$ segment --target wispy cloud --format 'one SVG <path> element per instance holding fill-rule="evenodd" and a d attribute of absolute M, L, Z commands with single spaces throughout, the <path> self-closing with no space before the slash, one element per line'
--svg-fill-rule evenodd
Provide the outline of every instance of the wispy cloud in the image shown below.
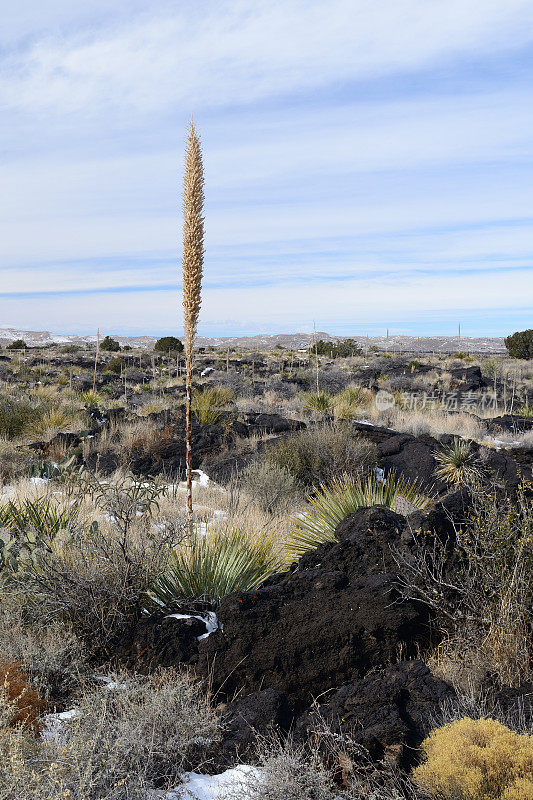
<path fill-rule="evenodd" d="M 458 311 L 471 312 L 473 325 L 486 325 L 483 308 L 501 309 L 497 316 L 508 327 L 528 302 L 528 274 L 533 258 L 531 191 L 533 172 L 531 57 L 533 6 L 529 0 L 433 0 L 392 0 L 371 4 L 358 0 L 311 0 L 200 2 L 118 2 L 112 5 L 92 0 L 82 8 L 52 0 L 46 14 L 36 0 L 22 0 L 5 19 L 0 59 L 1 145 L 6 154 L 0 202 L 2 257 L 0 321 L 44 327 L 95 326 L 106 312 L 121 329 L 175 327 L 179 248 L 179 199 L 184 125 L 192 110 L 198 115 L 206 150 L 208 254 L 203 324 L 211 329 L 247 328 L 242 309 L 252 309 L 256 329 L 300 328 L 312 318 L 339 329 L 347 324 L 369 324 L 371 316 L 413 323 L 429 311 L 442 320 Z"/>

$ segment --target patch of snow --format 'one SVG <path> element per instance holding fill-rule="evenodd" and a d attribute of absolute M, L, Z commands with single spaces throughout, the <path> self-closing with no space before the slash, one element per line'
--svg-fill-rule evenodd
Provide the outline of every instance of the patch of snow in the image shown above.
<path fill-rule="evenodd" d="M 30 482 L 37 486 L 40 486 L 45 485 L 49 482 L 49 478 L 35 477 L 30 477 Z"/>
<path fill-rule="evenodd" d="M 486 436 L 482 439 L 493 444 L 495 449 L 499 450 L 503 448 L 510 448 L 520 446 L 520 442 L 513 440 L 507 441 L 490 436 Z"/>
<path fill-rule="evenodd" d="M 110 691 L 126 688 L 126 685 L 110 678 L 106 676 L 95 675 L 94 678 L 99 681 L 105 684 L 106 688 Z"/>
<path fill-rule="evenodd" d="M 383 469 L 378 467 L 374 467 L 374 473 L 376 481 L 381 484 L 384 485 L 386 484 L 386 480 L 384 476 L 384 471 Z"/>
<path fill-rule="evenodd" d="M 240 765 L 219 774 L 210 776 L 192 772 L 185 773 L 184 777 L 185 781 L 183 786 L 166 794 L 165 800 L 222 800 L 226 791 L 231 790 L 234 795 L 246 800 L 247 796 L 246 788 L 248 777 L 253 775 L 260 777 L 260 770 L 250 765 Z"/>
<path fill-rule="evenodd" d="M 185 614 L 177 613 L 169 615 L 167 618 L 185 619 L 197 619 L 203 622 L 206 626 L 207 632 L 197 637 L 197 640 L 200 641 L 208 637 L 212 633 L 216 631 L 221 627 L 214 612 L 206 612 L 201 615 Z"/>
<path fill-rule="evenodd" d="M 67 711 L 57 713 L 53 713 L 45 715 L 43 720 L 42 737 L 47 740 L 56 742 L 59 741 L 64 733 L 64 723 L 76 718 L 79 717 L 80 713 L 79 709 L 74 708 Z"/>
<path fill-rule="evenodd" d="M 214 368 L 212 367 L 207 367 L 201 372 L 200 376 L 203 377 L 210 374 L 210 373 L 214 371 Z"/>
<path fill-rule="evenodd" d="M 199 469 L 195 470 L 195 472 L 198 477 L 198 482 L 197 480 L 198 485 L 202 486 L 203 487 L 207 487 L 210 481 L 209 477 L 206 473 Z"/>

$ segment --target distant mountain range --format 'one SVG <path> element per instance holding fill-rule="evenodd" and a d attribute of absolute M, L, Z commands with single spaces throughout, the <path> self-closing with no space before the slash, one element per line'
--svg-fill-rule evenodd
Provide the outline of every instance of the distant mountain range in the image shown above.
<path fill-rule="evenodd" d="M 363 336 L 352 337 L 363 349 L 375 347 L 382 351 L 399 352 L 431 352 L 446 353 L 460 350 L 475 353 L 497 354 L 506 352 L 503 337 L 478 337 L 474 338 L 437 336 L 429 337 L 393 336 Z M 318 330 L 315 334 L 300 333 L 233 337 L 229 336 L 217 337 L 197 337 L 197 346 L 202 347 L 213 346 L 217 348 L 237 347 L 242 349 L 261 350 L 272 349 L 279 345 L 284 348 L 295 350 L 307 348 L 312 345 L 314 338 L 330 341 L 343 341 L 347 336 L 335 336 Z M 5 346 L 17 339 L 22 339 L 30 346 L 43 346 L 57 344 L 95 344 L 97 334 L 83 335 L 54 334 L 48 331 L 30 331 L 4 327 L 0 327 L 0 346 Z M 158 337 L 146 336 L 127 336 L 111 333 L 110 336 L 120 342 L 121 346 L 128 345 L 134 348 L 152 349 Z"/>

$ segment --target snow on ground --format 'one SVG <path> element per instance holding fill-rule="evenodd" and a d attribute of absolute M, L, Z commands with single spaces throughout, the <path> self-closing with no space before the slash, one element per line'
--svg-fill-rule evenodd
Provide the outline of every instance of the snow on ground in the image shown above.
<path fill-rule="evenodd" d="M 260 776 L 260 771 L 255 767 L 248 765 L 240 765 L 219 774 L 211 776 L 191 772 L 185 774 L 185 781 L 183 786 L 166 794 L 165 800 L 223 800 L 225 792 L 231 791 L 232 796 L 244 800 L 249 796 L 246 790 L 247 776 L 253 775 Z"/>
<path fill-rule="evenodd" d="M 205 611 L 202 615 L 183 614 L 175 613 L 170 615 L 166 618 L 187 619 L 195 618 L 202 621 L 206 626 L 207 632 L 197 637 L 198 641 L 205 639 L 212 633 L 218 630 L 221 627 L 214 612 Z"/>
<path fill-rule="evenodd" d="M 493 445 L 494 449 L 499 450 L 503 448 L 507 448 L 520 447 L 521 443 L 520 441 L 512 440 L 503 440 L 495 437 L 489 436 L 485 436 L 483 440 Z"/>
<path fill-rule="evenodd" d="M 65 732 L 65 727 L 64 723 L 69 721 L 78 717 L 80 713 L 78 709 L 74 708 L 67 711 L 56 713 L 52 713 L 45 715 L 41 734 L 44 739 L 55 742 L 59 742 Z"/>

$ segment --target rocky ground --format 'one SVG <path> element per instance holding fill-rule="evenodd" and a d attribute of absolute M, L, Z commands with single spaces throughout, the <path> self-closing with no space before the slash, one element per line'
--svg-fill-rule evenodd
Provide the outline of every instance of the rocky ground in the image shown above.
<path fill-rule="evenodd" d="M 276 531 L 277 547 L 290 543 L 291 526 L 324 484 L 323 474 L 339 481 L 356 457 L 358 473 L 385 483 L 393 475 L 427 496 L 425 505 L 361 505 L 336 524 L 329 540 L 310 549 L 299 559 L 286 556 L 252 589 L 235 588 L 219 597 L 177 596 L 174 609 L 139 608 L 114 636 L 112 649 L 88 656 L 89 669 L 152 676 L 168 670 L 184 670 L 200 679 L 213 696 L 219 734 L 206 746 L 204 773 L 222 773 L 242 763 L 263 769 L 257 746 L 274 733 L 303 748 L 314 740 L 339 790 L 348 792 L 352 772 L 324 744 L 331 736 L 360 750 L 374 767 L 405 777 L 420 760 L 420 744 L 451 708 L 464 709 L 469 688 L 452 655 L 455 647 L 480 697 L 475 714 L 490 712 L 509 722 L 519 707 L 523 730 L 533 717 L 533 685 L 528 660 L 531 656 L 531 572 L 512 611 L 521 627 L 512 644 L 521 659 L 514 677 L 511 656 L 490 654 L 475 662 L 467 638 L 481 654 L 495 627 L 484 628 L 478 598 L 484 591 L 492 609 L 500 608 L 505 569 L 521 547 L 519 562 L 524 564 L 524 525 L 530 525 L 533 452 L 533 420 L 531 413 L 532 364 L 465 356 L 375 354 L 335 359 L 287 350 L 252 352 L 226 348 L 198 353 L 194 381 L 198 398 L 224 389 L 223 402 L 198 405 L 193 424 L 192 457 L 197 483 L 195 502 L 198 530 L 206 538 L 219 530 L 217 520 L 244 518 L 249 529 Z M 16 499 L 29 475 L 59 496 L 73 474 L 90 474 L 105 487 L 126 471 L 134 483 L 180 487 L 185 467 L 183 374 L 179 358 L 139 350 L 100 355 L 95 369 L 95 352 L 69 344 L 43 349 L 0 352 L 3 496 Z M 465 464 L 475 469 L 476 487 L 458 472 L 442 472 L 441 453 L 453 453 L 459 442 L 466 446 Z M 487 589 L 473 556 L 477 551 L 504 565 Z M 170 517 L 183 519 L 184 496 L 177 491 L 175 502 L 154 517 L 155 530 L 162 531 Z M 76 690 L 51 689 L 58 712 L 76 703 Z M 490 531 L 493 540 L 480 539 L 472 550 L 462 531 Z M 270 486 L 271 471 L 283 455 L 282 485 Z M 417 584 L 425 565 L 433 582 Z M 414 797 L 404 786 L 405 794 L 381 794 L 382 798 Z"/>

